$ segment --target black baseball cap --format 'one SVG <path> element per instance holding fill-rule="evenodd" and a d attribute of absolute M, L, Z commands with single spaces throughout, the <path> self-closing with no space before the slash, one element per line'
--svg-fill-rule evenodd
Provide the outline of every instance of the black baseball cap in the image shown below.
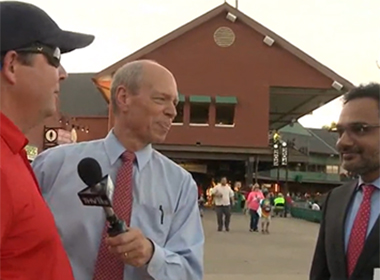
<path fill-rule="evenodd" d="M 38 43 L 53 47 L 58 47 L 61 51 L 61 53 L 66 53 L 76 49 L 83 48 L 91 44 L 94 39 L 93 35 L 79 33 L 61 30 L 59 27 L 46 12 L 32 4 L 16 1 L 0 1 L 0 41 L 1 47 L 0 52 L 3 53 L 12 50 L 16 50 L 20 48 L 27 47 L 35 43 Z"/>

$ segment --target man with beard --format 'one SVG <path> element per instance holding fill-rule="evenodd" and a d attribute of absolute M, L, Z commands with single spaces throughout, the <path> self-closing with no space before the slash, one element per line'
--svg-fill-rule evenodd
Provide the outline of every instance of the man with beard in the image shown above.
<path fill-rule="evenodd" d="M 359 179 L 334 189 L 328 194 L 323 211 L 323 217 L 310 274 L 310 280 L 341 280 L 345 279 L 366 280 L 372 280 L 375 268 L 380 268 L 379 250 L 380 228 L 379 220 L 380 210 L 380 164 L 379 155 L 380 137 L 379 133 L 380 121 L 379 103 L 380 89 L 380 84 L 371 84 L 355 88 L 344 96 L 344 105 L 336 129 L 339 135 L 337 147 L 341 155 L 343 168 L 357 175 Z"/>

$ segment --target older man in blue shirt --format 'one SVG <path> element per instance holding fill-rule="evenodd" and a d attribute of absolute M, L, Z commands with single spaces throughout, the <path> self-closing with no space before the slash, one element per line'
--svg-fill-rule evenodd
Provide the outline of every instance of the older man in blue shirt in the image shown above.
<path fill-rule="evenodd" d="M 166 68 L 152 61 L 142 60 L 126 64 L 115 73 L 111 88 L 111 101 L 115 116 L 114 127 L 104 139 L 52 148 L 40 154 L 32 164 L 44 196 L 53 213 L 77 280 L 102 279 L 115 279 L 196 280 L 203 280 L 203 255 L 204 235 L 197 203 L 197 187 L 190 174 L 169 159 L 153 149 L 151 143 L 163 142 L 176 114 L 176 105 L 178 101 L 177 87 L 174 77 Z M 93 157 L 101 164 L 103 174 L 109 174 L 117 188 L 116 179 L 118 170 L 122 165 L 121 155 L 126 151 L 134 153 L 136 159 L 133 164 L 132 184 L 133 188 L 133 200 L 130 227 L 128 232 L 115 237 L 101 238 L 106 220 L 102 209 L 83 206 L 77 195 L 85 186 L 77 174 L 77 165 L 84 157 Z M 109 252 L 116 257 L 111 261 L 122 262 L 123 268 L 120 276 L 109 275 L 114 272 L 96 269 L 99 247 L 105 241 Z"/>

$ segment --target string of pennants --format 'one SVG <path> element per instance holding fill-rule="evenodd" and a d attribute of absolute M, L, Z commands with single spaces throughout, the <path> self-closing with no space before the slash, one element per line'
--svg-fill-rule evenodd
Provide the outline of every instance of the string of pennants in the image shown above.
<path fill-rule="evenodd" d="M 87 126 L 78 125 L 75 117 L 68 117 L 61 115 L 63 116 L 59 119 L 59 123 L 63 125 L 67 128 L 73 129 L 74 128 L 79 131 L 79 130 L 86 133 L 89 133 L 89 127 Z"/>

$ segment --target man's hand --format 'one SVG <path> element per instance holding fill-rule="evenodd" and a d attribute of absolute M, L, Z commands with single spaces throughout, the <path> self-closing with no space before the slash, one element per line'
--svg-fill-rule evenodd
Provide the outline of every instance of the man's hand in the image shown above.
<path fill-rule="evenodd" d="M 110 237 L 106 240 L 109 247 L 110 252 L 116 255 L 126 264 L 131 265 L 135 267 L 140 267 L 148 263 L 152 257 L 154 248 L 152 242 L 145 237 L 139 229 L 129 228 L 128 232 L 118 235 L 114 237 Z"/>

